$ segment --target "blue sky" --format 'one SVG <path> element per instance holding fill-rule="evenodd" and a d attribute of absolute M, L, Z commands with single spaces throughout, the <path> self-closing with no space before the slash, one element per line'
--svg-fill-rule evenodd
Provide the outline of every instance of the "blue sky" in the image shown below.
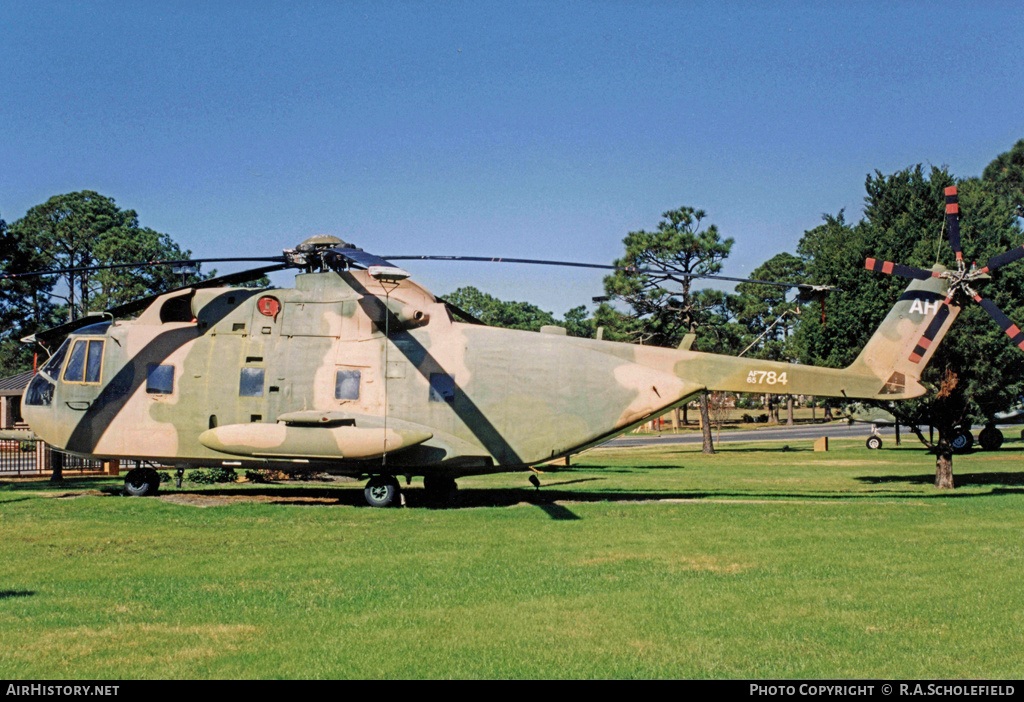
<path fill-rule="evenodd" d="M 867 173 L 895 171 L 917 163 L 946 165 L 958 176 L 973 176 L 1024 135 L 1024 48 L 1018 31 L 1024 10 L 1013 2 L 409 2 L 130 2 L 3 0 L 0 17 L 0 216 L 11 222 L 55 194 L 87 189 L 107 195 L 199 256 L 273 255 L 315 233 L 330 233 L 380 254 L 452 254 L 569 259 L 608 264 L 621 253 L 626 232 L 656 227 L 664 210 L 697 206 L 736 244 L 723 273 L 742 277 L 779 251 L 794 251 L 802 233 L 841 208 L 859 218 Z M 602 293 L 600 273 L 462 264 L 410 263 L 414 277 L 439 295 L 469 284 L 506 299 L 526 300 L 559 314 Z"/>

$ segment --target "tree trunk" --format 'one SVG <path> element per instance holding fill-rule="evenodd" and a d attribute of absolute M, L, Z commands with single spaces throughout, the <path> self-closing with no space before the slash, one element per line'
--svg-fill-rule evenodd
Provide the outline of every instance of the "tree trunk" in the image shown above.
<path fill-rule="evenodd" d="M 940 428 L 938 444 L 934 444 L 931 440 L 926 441 L 917 423 L 911 423 L 910 429 L 925 446 L 936 455 L 936 464 L 935 489 L 954 489 L 954 480 L 952 471 L 953 451 L 948 437 L 952 436 L 952 428 L 946 429 Z M 930 426 L 930 436 L 934 427 Z"/>
<path fill-rule="evenodd" d="M 787 395 L 787 426 L 794 426 L 795 422 L 794 417 L 794 399 L 792 395 Z"/>
<path fill-rule="evenodd" d="M 954 489 L 954 483 L 952 469 L 953 452 L 951 447 L 944 437 L 940 439 L 936 454 L 936 466 L 935 487 L 938 489 Z"/>
<path fill-rule="evenodd" d="M 936 465 L 935 488 L 940 489 L 955 489 L 952 469 L 953 451 L 951 440 L 955 435 L 953 425 L 943 425 L 938 428 L 938 440 L 935 447 Z"/>
<path fill-rule="evenodd" d="M 708 404 L 708 397 L 706 392 L 701 394 L 699 402 L 701 422 L 701 426 L 703 437 L 703 454 L 714 454 L 715 452 L 713 445 L 711 431 Z"/>

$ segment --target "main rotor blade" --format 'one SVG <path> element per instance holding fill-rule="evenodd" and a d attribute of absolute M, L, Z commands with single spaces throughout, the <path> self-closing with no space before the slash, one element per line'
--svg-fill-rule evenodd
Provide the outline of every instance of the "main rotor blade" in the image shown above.
<path fill-rule="evenodd" d="M 471 324 L 488 326 L 485 323 L 448 300 L 441 298 L 436 298 L 437 301 L 443 304 L 457 316 Z"/>
<path fill-rule="evenodd" d="M 342 259 L 348 264 L 352 264 L 366 269 L 374 278 L 386 278 L 396 280 L 408 278 L 410 274 L 384 258 L 357 248 L 336 248 L 325 251 L 325 257 L 333 256 Z"/>
<path fill-rule="evenodd" d="M 959 212 L 957 186 L 949 186 L 944 191 L 946 204 L 945 208 L 946 216 L 947 235 L 951 247 L 955 254 L 957 261 L 962 261 L 961 242 L 959 228 Z"/>
<path fill-rule="evenodd" d="M 841 292 L 841 289 L 828 286 L 819 286 L 803 283 L 788 283 L 703 274 L 683 274 L 662 269 L 630 267 L 567 261 L 493 257 L 426 255 L 396 255 L 386 257 L 389 261 L 400 260 L 426 260 L 521 264 L 622 271 L 633 274 L 648 275 L 666 278 L 678 281 L 682 278 L 687 279 L 707 279 L 741 283 L 761 284 L 787 288 L 797 288 L 816 291 Z"/>
<path fill-rule="evenodd" d="M 288 268 L 290 264 L 277 264 L 277 265 L 248 270 L 204 280 L 194 284 L 160 292 L 110 308 L 100 315 L 90 315 L 53 327 L 37 332 L 23 339 L 22 342 L 31 343 L 38 340 L 44 342 L 62 337 L 86 326 L 98 323 L 109 316 L 114 319 L 134 314 L 145 309 L 159 297 L 166 294 L 188 289 L 194 289 L 242 283 L 257 279 L 268 273 Z"/>
<path fill-rule="evenodd" d="M 982 307 L 999 325 L 1015 345 L 1024 350 L 1024 334 L 992 301 L 982 298 L 977 294 L 973 297 Z"/>
<path fill-rule="evenodd" d="M 127 268 L 194 264 L 199 263 L 246 262 L 276 262 L 283 263 L 288 260 L 282 256 L 273 257 L 218 258 L 170 260 L 155 260 L 136 262 L 99 265 L 18 273 L 12 273 L 0 275 L 0 279 L 12 279 L 81 272 Z"/>
<path fill-rule="evenodd" d="M 871 258 L 867 258 L 865 264 L 866 270 L 921 280 L 927 280 L 933 277 L 940 277 L 938 273 L 923 269 Z"/>

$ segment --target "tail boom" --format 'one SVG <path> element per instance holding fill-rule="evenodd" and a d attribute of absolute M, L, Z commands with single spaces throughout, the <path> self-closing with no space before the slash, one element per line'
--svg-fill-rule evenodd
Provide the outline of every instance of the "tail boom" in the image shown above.
<path fill-rule="evenodd" d="M 921 374 L 960 311 L 947 295 L 947 281 L 936 276 L 923 280 L 914 280 L 895 304 L 854 362 L 845 370 L 690 352 L 676 364 L 675 373 L 681 377 L 701 380 L 708 391 L 715 391 L 792 394 L 860 399 L 897 400 L 919 397 L 928 391 L 920 381 Z"/>

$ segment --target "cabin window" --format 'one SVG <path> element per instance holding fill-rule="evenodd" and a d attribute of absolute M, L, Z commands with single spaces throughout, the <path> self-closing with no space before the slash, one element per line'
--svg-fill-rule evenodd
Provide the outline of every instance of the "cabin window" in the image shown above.
<path fill-rule="evenodd" d="M 338 370 L 336 374 L 335 397 L 339 400 L 358 400 L 360 393 L 361 371 L 357 370 Z"/>
<path fill-rule="evenodd" d="M 239 395 L 243 397 L 263 397 L 264 383 L 265 369 L 261 368 L 241 368 L 239 388 Z"/>
<path fill-rule="evenodd" d="M 174 366 L 169 364 L 165 365 L 149 364 L 147 367 L 147 383 L 146 392 L 149 394 L 172 394 L 174 386 Z"/>
<path fill-rule="evenodd" d="M 455 383 L 453 375 L 433 373 L 430 376 L 430 388 L 429 401 L 434 402 L 438 402 L 453 403 L 455 395 Z"/>
<path fill-rule="evenodd" d="M 67 382 L 84 383 L 99 383 L 101 378 L 102 359 L 104 342 L 100 340 L 84 340 L 80 339 L 75 342 L 62 379 Z"/>

